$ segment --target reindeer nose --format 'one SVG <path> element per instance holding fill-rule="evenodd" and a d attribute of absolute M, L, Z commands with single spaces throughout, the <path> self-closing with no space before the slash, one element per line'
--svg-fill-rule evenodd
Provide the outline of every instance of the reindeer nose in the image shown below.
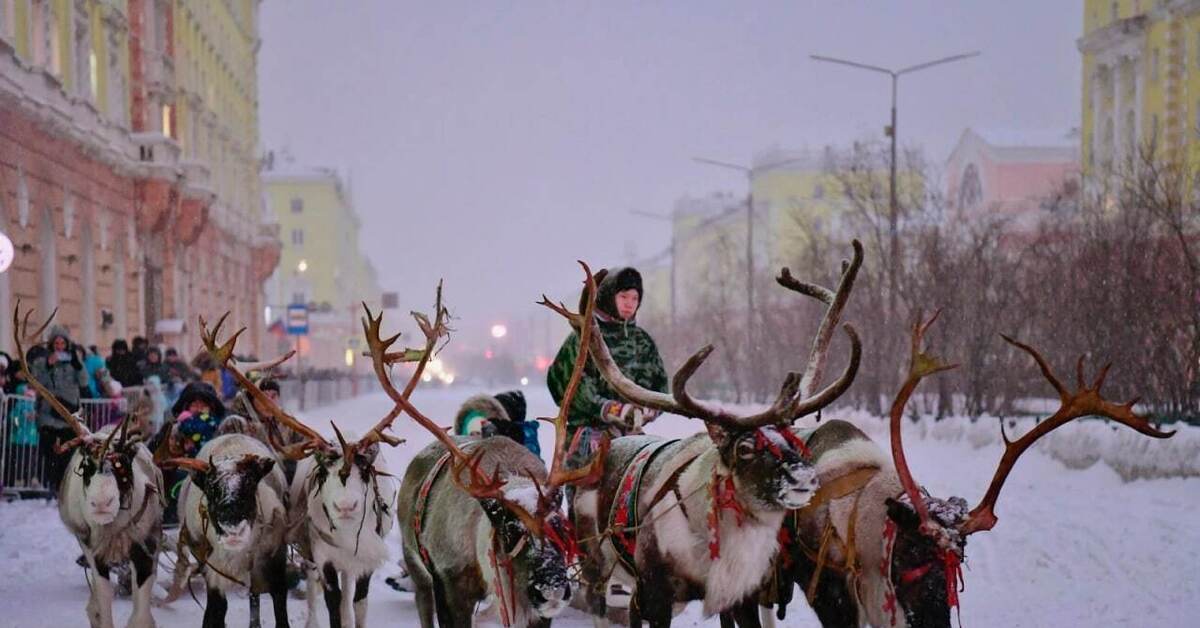
<path fill-rule="evenodd" d="M 348 514 L 354 512 L 357 508 L 359 503 L 357 499 L 352 500 L 343 500 L 335 502 L 334 506 L 337 511 L 342 514 Z"/>
<path fill-rule="evenodd" d="M 108 510 L 113 506 L 116 500 L 116 496 L 108 495 L 110 496 L 102 497 L 92 500 L 92 506 L 98 510 Z"/>

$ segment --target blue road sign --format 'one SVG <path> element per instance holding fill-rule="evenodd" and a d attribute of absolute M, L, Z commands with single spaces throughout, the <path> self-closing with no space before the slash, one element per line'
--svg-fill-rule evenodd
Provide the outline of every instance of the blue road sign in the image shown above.
<path fill-rule="evenodd" d="M 286 330 L 289 335 L 307 335 L 309 327 L 308 312 L 307 306 L 303 304 L 294 304 L 288 306 L 286 320 Z"/>

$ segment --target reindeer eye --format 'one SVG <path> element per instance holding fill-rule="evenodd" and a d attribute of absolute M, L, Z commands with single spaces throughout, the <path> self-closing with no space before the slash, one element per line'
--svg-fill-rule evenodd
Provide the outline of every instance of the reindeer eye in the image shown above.
<path fill-rule="evenodd" d="M 754 444 L 747 440 L 744 440 L 739 443 L 737 450 L 738 456 L 743 459 L 749 459 L 754 457 L 756 453 Z"/>

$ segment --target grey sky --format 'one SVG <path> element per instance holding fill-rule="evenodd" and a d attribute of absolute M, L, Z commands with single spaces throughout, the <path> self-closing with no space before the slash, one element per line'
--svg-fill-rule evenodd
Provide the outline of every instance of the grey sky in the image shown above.
<path fill-rule="evenodd" d="M 738 174 L 694 164 L 693 155 L 746 163 L 755 152 L 773 144 L 795 147 L 842 144 L 881 132 L 888 114 L 887 77 L 809 61 L 812 52 L 898 67 L 968 50 L 983 51 L 979 58 L 905 77 L 900 90 L 900 134 L 903 143 L 921 143 L 938 164 L 966 125 L 1021 130 L 1068 129 L 1080 123 L 1080 60 L 1075 45 L 1083 19 L 1079 0 L 1031 0 L 996 2 L 566 2 L 456 3 L 276 1 L 263 4 L 260 78 L 262 142 L 268 149 L 287 145 L 302 163 L 349 168 L 364 228 L 362 238 L 386 289 L 400 290 L 404 307 L 425 307 L 437 278 L 444 277 L 466 341 L 504 317 L 527 317 L 541 291 L 566 298 L 578 284 L 577 257 L 599 266 L 624 262 L 628 240 L 644 258 L 668 244 L 667 226 L 629 215 L 631 208 L 665 213 L 678 196 L 745 188 Z"/>

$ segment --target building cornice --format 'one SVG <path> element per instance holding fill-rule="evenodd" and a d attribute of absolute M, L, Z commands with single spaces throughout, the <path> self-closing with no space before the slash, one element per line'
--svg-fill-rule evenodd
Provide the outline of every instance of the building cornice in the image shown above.
<path fill-rule="evenodd" d="M 1081 53 L 1088 54 L 1098 53 L 1131 41 L 1139 40 L 1145 36 L 1150 18 L 1146 15 L 1141 15 L 1118 20 L 1104 27 L 1087 34 L 1077 40 L 1077 46 Z"/>

